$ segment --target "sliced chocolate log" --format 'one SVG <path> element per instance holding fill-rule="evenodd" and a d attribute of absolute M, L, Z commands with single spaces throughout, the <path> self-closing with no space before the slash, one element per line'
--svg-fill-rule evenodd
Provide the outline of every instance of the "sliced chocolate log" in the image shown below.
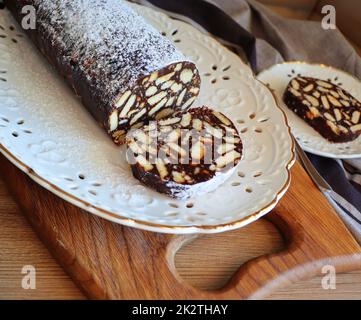
<path fill-rule="evenodd" d="M 153 121 L 141 128 L 127 133 L 127 158 L 132 167 L 133 175 L 145 185 L 177 199 L 185 199 L 206 193 L 215 189 L 231 175 L 242 156 L 242 142 L 232 121 L 223 114 L 212 110 L 206 107 L 194 108 L 189 110 L 158 121 Z"/>
<path fill-rule="evenodd" d="M 169 40 L 165 38 L 122 0 L 103 0 L 95 1 L 73 0 L 9 0 L 5 3 L 20 23 L 23 16 L 21 12 L 23 6 L 32 5 L 36 11 L 36 29 L 27 31 L 34 43 L 57 70 L 68 82 L 95 118 L 107 131 L 116 143 L 123 143 L 126 133 L 130 128 L 139 127 L 151 119 L 159 119 L 180 110 L 189 108 L 198 95 L 200 87 L 200 78 L 196 66 L 185 58 Z"/>
<path fill-rule="evenodd" d="M 299 116 L 309 124 L 324 137 L 332 142 L 347 142 L 356 139 L 361 133 L 361 103 L 349 93 L 340 87 L 328 81 L 307 77 L 296 77 L 291 80 L 285 92 L 283 97 L 285 104 Z"/>

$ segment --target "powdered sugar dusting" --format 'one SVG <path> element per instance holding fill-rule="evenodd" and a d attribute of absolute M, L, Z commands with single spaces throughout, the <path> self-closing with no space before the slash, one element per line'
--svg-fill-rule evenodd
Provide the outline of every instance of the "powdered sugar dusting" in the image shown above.
<path fill-rule="evenodd" d="M 184 57 L 169 40 L 164 37 L 122 0 L 33 0 L 37 13 L 37 24 L 46 37 L 50 38 L 51 42 L 57 46 L 66 63 L 76 65 L 98 91 L 103 93 L 103 99 L 108 99 L 108 104 L 121 92 L 133 84 L 142 76 L 164 67 L 174 62 L 185 61 Z"/>

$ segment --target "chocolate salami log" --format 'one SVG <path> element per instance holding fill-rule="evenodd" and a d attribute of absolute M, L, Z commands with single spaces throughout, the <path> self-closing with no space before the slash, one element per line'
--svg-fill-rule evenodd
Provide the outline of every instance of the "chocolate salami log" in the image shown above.
<path fill-rule="evenodd" d="M 24 5 L 32 5 L 36 11 L 36 29 L 28 32 L 32 40 L 49 61 L 68 82 L 95 118 L 107 131 L 116 143 L 122 144 L 129 128 L 141 126 L 150 119 L 159 119 L 169 115 L 178 110 L 189 108 L 199 94 L 200 80 L 199 74 L 194 64 L 186 59 L 169 40 L 165 38 L 122 0 L 7 0 L 6 4 L 20 23 L 23 16 L 21 12 Z"/>
<path fill-rule="evenodd" d="M 352 95 L 340 87 L 328 81 L 307 77 L 297 77 L 291 80 L 284 94 L 284 103 L 299 116 L 309 124 L 324 137 L 332 142 L 345 142 L 355 140 L 361 133 L 361 103 L 355 99 Z"/>
<path fill-rule="evenodd" d="M 241 158 L 243 146 L 235 125 L 224 115 L 208 108 L 192 108 L 186 112 L 180 113 L 156 122 L 151 122 L 147 125 L 127 135 L 127 157 L 132 167 L 133 175 L 145 185 L 174 198 L 185 199 L 203 194 L 214 190 L 228 178 L 233 172 Z"/>

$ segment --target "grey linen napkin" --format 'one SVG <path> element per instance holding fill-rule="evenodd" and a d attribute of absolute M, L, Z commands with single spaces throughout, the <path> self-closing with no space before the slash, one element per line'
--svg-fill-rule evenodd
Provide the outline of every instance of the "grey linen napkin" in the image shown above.
<path fill-rule="evenodd" d="M 279 62 L 296 60 L 327 64 L 344 70 L 361 78 L 361 59 L 355 50 L 349 42 L 342 34 L 339 30 L 323 30 L 320 22 L 289 19 L 284 18 L 275 13 L 270 9 L 256 1 L 252 0 L 209 0 L 214 4 L 224 11 L 257 38 L 256 43 L 256 47 L 257 63 L 255 72 L 257 73 Z"/>

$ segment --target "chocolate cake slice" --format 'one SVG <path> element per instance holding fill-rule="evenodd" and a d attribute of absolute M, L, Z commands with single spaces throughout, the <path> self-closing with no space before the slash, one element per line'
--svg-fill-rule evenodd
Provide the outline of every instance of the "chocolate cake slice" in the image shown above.
<path fill-rule="evenodd" d="M 123 144 L 127 130 L 136 127 L 140 127 L 150 119 L 159 119 L 180 110 L 189 108 L 197 97 L 200 87 L 200 78 L 196 66 L 179 52 L 171 41 L 164 37 L 131 8 L 124 0 L 5 0 L 6 4 L 20 24 L 24 16 L 22 10 L 24 6 L 33 6 L 36 11 L 36 29 L 26 31 L 37 47 L 69 84 L 95 118 L 107 131 L 116 143 Z"/>
<path fill-rule="evenodd" d="M 291 80 L 285 92 L 283 97 L 285 104 L 299 116 L 309 124 L 324 137 L 332 142 L 347 142 L 356 139 L 361 133 L 361 103 L 349 93 L 340 87 L 328 81 L 307 77 L 296 77 Z"/>
<path fill-rule="evenodd" d="M 232 174 L 242 155 L 242 143 L 237 130 L 231 120 L 221 113 L 212 110 L 206 107 L 192 108 L 187 112 L 183 112 L 159 121 L 152 122 L 140 129 L 131 131 L 127 136 L 127 158 L 132 167 L 133 175 L 145 185 L 174 198 L 185 199 L 199 195 L 214 190 Z"/>

